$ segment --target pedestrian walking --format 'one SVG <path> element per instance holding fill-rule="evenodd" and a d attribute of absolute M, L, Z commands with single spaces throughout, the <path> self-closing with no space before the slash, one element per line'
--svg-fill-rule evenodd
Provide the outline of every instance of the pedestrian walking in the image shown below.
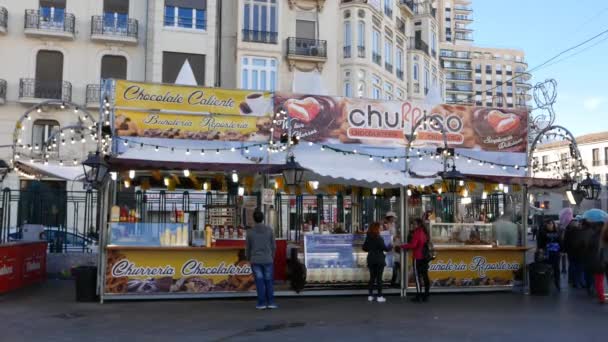
<path fill-rule="evenodd" d="M 371 302 L 375 300 L 380 303 L 386 302 L 386 299 L 382 296 L 383 277 L 384 269 L 386 265 L 386 258 L 385 253 L 391 250 L 391 245 L 386 245 L 380 234 L 381 225 L 377 221 L 369 227 L 367 235 L 362 248 L 367 254 L 367 261 L 370 278 L 368 286 L 369 293 L 368 300 Z M 373 293 L 374 287 L 377 291 L 377 295 L 375 297 Z"/>
<path fill-rule="evenodd" d="M 569 285 L 574 288 L 586 288 L 582 261 L 581 248 L 577 246 L 579 238 L 580 225 L 579 222 L 572 217 L 573 213 L 572 208 L 565 208 L 560 213 L 560 227 L 565 225 L 562 248 L 567 257 L 567 261 L 568 265 L 567 269 Z"/>
<path fill-rule="evenodd" d="M 599 209 L 593 209 L 586 211 L 583 215 L 582 228 L 583 257 L 589 294 L 592 294 L 593 290 L 591 284 L 594 284 L 596 294 L 601 304 L 605 301 L 603 294 L 603 286 L 605 270 L 601 252 L 600 243 L 602 239 L 602 231 L 608 217 L 607 213 Z"/>
<path fill-rule="evenodd" d="M 541 250 L 544 254 L 548 264 L 552 266 L 553 271 L 554 283 L 558 292 L 561 290 L 561 286 L 560 259 L 562 248 L 561 235 L 558 229 L 557 229 L 553 220 L 547 220 L 545 223 L 544 228 L 538 236 L 538 243 L 539 253 Z"/>
<path fill-rule="evenodd" d="M 421 219 L 414 219 L 414 226 L 411 241 L 399 247 L 403 249 L 412 251 L 412 257 L 416 287 L 416 296 L 413 300 L 416 302 L 427 301 L 429 300 L 430 286 L 430 282 L 428 274 L 430 259 L 428 255 L 425 255 L 425 249 L 429 249 L 428 245 L 429 239 L 429 235 Z"/>
<path fill-rule="evenodd" d="M 274 301 L 274 280 L 273 269 L 276 247 L 273 229 L 264 224 L 264 215 L 261 211 L 256 209 L 253 215 L 255 226 L 247 232 L 246 245 L 246 255 L 251 264 L 251 267 L 254 275 L 257 294 L 257 302 L 256 309 L 262 310 L 265 309 L 274 309 L 278 308 Z"/>

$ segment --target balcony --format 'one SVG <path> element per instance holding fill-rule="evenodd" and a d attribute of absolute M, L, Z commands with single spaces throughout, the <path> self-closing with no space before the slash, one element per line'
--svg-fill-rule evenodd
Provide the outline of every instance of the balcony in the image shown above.
<path fill-rule="evenodd" d="M 393 71 L 393 65 L 387 62 L 385 62 L 385 70 L 390 73 L 394 72 Z"/>
<path fill-rule="evenodd" d="M 472 71 L 472 68 L 470 64 L 462 63 L 455 63 L 445 62 L 444 60 L 443 67 L 446 69 L 451 70 L 455 70 Z"/>
<path fill-rule="evenodd" d="M 8 16 L 8 12 L 6 8 L 2 7 L 0 7 L 0 34 L 4 34 L 7 32 Z"/>
<path fill-rule="evenodd" d="M 456 33 L 454 37 L 455 37 L 456 40 L 471 41 L 473 41 L 473 37 L 472 34 L 464 34 Z"/>
<path fill-rule="evenodd" d="M 514 77 L 515 81 L 518 86 L 523 86 L 528 88 L 531 86 L 527 83 L 525 83 L 531 79 L 531 74 L 530 74 L 526 72 L 516 72 Z"/>
<path fill-rule="evenodd" d="M 0 105 L 5 103 L 6 100 L 7 84 L 6 80 L 0 79 Z"/>
<path fill-rule="evenodd" d="M 474 10 L 470 7 L 468 6 L 456 5 L 458 6 L 454 6 L 454 10 L 457 12 L 471 12 Z"/>
<path fill-rule="evenodd" d="M 365 46 L 359 46 L 357 47 L 358 53 L 358 57 L 361 58 L 365 58 L 366 56 L 366 51 Z"/>
<path fill-rule="evenodd" d="M 396 70 L 396 74 L 398 79 L 403 80 L 404 80 L 404 74 L 403 70 L 397 69 Z"/>
<path fill-rule="evenodd" d="M 346 58 L 351 58 L 352 54 L 351 55 L 352 47 L 350 46 L 344 46 L 343 49 L 343 56 L 346 60 Z"/>
<path fill-rule="evenodd" d="M 257 31 L 244 29 L 242 32 L 242 41 L 245 42 L 259 43 L 270 44 L 278 44 L 278 32 L 261 31 Z"/>
<path fill-rule="evenodd" d="M 401 9 L 407 16 L 412 17 L 414 16 L 415 12 L 415 1 L 413 0 L 399 0 L 399 5 Z"/>
<path fill-rule="evenodd" d="M 472 16 L 464 15 L 455 15 L 454 19 L 457 21 L 459 21 L 472 22 L 473 20 Z"/>
<path fill-rule="evenodd" d="M 428 44 L 424 41 L 420 39 L 415 39 L 414 37 L 410 37 L 409 40 L 409 44 L 408 48 L 410 49 L 417 50 L 421 51 L 430 56 L 429 52 L 429 48 Z"/>
<path fill-rule="evenodd" d="M 372 53 L 372 58 L 373 62 L 380 66 L 381 66 L 381 55 L 375 52 Z"/>
<path fill-rule="evenodd" d="M 460 93 L 468 93 L 472 94 L 473 92 L 473 91 L 472 87 L 450 86 L 452 87 L 447 87 L 446 90 L 447 92 Z"/>
<path fill-rule="evenodd" d="M 52 37 L 70 40 L 75 40 L 75 18 L 73 14 L 52 12 L 40 10 L 26 10 L 25 13 L 24 33 L 29 36 L 34 37 Z"/>
<path fill-rule="evenodd" d="M 457 81 L 466 82 L 470 82 L 472 83 L 473 81 L 472 77 L 469 75 L 448 74 L 447 74 L 446 77 L 447 80 Z"/>
<path fill-rule="evenodd" d="M 99 108 L 100 104 L 100 98 L 101 86 L 98 84 L 87 84 L 86 89 L 85 104 L 87 108 Z"/>
<path fill-rule="evenodd" d="M 70 82 L 64 81 L 42 81 L 34 79 L 22 78 L 19 84 L 19 102 L 27 104 L 33 104 L 53 99 L 65 101 L 71 101 L 72 93 L 72 86 Z"/>
<path fill-rule="evenodd" d="M 291 37 L 287 39 L 287 58 L 289 62 L 290 70 L 299 63 L 309 64 L 313 64 L 318 70 L 322 70 L 323 65 L 327 59 L 327 41 L 303 38 Z M 348 47 L 348 55 L 350 58 L 350 47 Z"/>
<path fill-rule="evenodd" d="M 91 21 L 91 39 L 95 41 L 104 42 L 115 42 L 131 44 L 137 44 L 138 40 L 138 22 L 136 19 L 128 18 L 125 16 L 106 15 L 102 16 L 92 16 Z"/>

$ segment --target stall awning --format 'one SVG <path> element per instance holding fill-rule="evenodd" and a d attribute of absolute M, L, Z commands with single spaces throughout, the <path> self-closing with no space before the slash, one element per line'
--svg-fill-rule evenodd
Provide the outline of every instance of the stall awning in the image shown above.
<path fill-rule="evenodd" d="M 418 186 L 422 185 L 424 186 L 433 184 L 437 179 L 436 177 L 420 178 L 408 176 L 396 165 L 392 165 L 388 163 L 383 163 L 379 160 L 370 161 L 368 157 L 357 155 L 345 155 L 341 153 L 331 152 L 321 152 L 318 146 L 309 146 L 305 143 L 294 148 L 294 152 L 295 160 L 303 167 L 309 170 L 303 177 L 307 180 L 315 180 L 324 183 L 329 183 L 368 187 L 374 187 L 393 188 L 411 185 Z"/>
<path fill-rule="evenodd" d="M 79 164 L 75 166 L 60 165 L 54 162 L 49 164 L 21 161 L 16 161 L 15 166 L 26 174 L 39 177 L 57 178 L 59 179 L 75 181 L 80 180 L 84 177 L 84 172 L 83 167 Z"/>
<path fill-rule="evenodd" d="M 525 177 L 515 177 L 493 176 L 467 175 L 470 179 L 481 182 L 496 183 L 500 183 L 510 185 L 524 185 L 530 188 L 547 189 L 551 189 L 560 188 L 569 185 L 569 181 L 562 179 L 539 178 Z"/>
<path fill-rule="evenodd" d="M 171 141 L 168 145 L 167 140 L 159 141 L 159 145 L 164 146 L 157 151 L 152 140 L 148 139 L 145 146 L 139 146 L 137 138 L 129 139 L 130 143 L 128 148 L 122 147 L 119 154 L 109 159 L 110 166 L 113 171 L 140 170 L 181 170 L 188 169 L 192 171 L 198 171 L 229 172 L 233 170 L 241 172 L 262 172 L 271 169 L 274 165 L 269 165 L 259 154 L 257 149 L 251 148 L 250 154 L 237 148 L 244 146 L 236 143 L 179 140 Z M 236 147 L 235 151 L 230 151 L 230 147 Z M 174 147 L 174 152 L 169 148 Z M 190 152 L 186 153 L 187 148 Z"/>

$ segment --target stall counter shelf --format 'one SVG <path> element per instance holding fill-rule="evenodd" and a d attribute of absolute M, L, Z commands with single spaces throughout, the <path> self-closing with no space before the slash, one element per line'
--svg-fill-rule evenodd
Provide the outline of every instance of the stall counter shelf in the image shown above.
<path fill-rule="evenodd" d="M 435 223 L 431 222 L 430 229 L 431 239 L 435 247 L 436 257 L 429 265 L 429 276 L 431 283 L 431 292 L 492 291 L 511 291 L 513 287 L 522 284 L 523 280 L 524 256 L 529 248 L 518 245 L 510 246 L 497 246 L 495 242 L 496 238 L 495 225 L 483 223 Z M 415 290 L 415 284 L 410 262 L 408 290 Z"/>

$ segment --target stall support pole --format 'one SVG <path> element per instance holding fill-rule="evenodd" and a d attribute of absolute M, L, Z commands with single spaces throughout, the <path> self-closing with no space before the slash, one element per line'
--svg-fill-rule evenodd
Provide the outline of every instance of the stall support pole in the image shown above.
<path fill-rule="evenodd" d="M 407 204 L 408 204 L 407 191 L 405 187 L 400 187 L 400 205 L 402 209 L 400 229 L 401 239 L 402 243 L 407 242 L 407 236 L 409 229 L 409 212 Z M 401 259 L 400 268 L 401 268 L 400 273 L 401 296 L 404 297 L 407 295 L 407 288 L 408 286 L 407 281 L 409 278 L 409 274 L 407 274 L 408 267 L 408 261 L 407 254 L 400 248 L 400 261 Z"/>
<path fill-rule="evenodd" d="M 527 250 L 528 238 L 527 234 L 528 228 L 529 203 L 528 198 L 528 188 L 525 184 L 522 189 L 523 200 L 522 203 L 522 222 L 523 230 L 522 237 L 524 250 L 523 265 L 523 294 L 529 294 L 529 287 L 528 266 L 528 262 L 527 258 L 528 254 Z"/>
<path fill-rule="evenodd" d="M 98 282 L 97 287 L 100 303 L 103 304 L 104 300 L 104 292 L 106 260 L 106 247 L 108 243 L 108 238 L 109 234 L 108 229 L 108 210 L 111 206 L 112 203 L 116 203 L 116 188 L 114 182 L 110 181 L 106 181 L 100 188 L 98 192 L 98 196 L 101 197 L 100 206 L 98 209 L 99 220 L 100 224 L 99 231 L 99 246 L 98 277 L 97 275 Z"/>

